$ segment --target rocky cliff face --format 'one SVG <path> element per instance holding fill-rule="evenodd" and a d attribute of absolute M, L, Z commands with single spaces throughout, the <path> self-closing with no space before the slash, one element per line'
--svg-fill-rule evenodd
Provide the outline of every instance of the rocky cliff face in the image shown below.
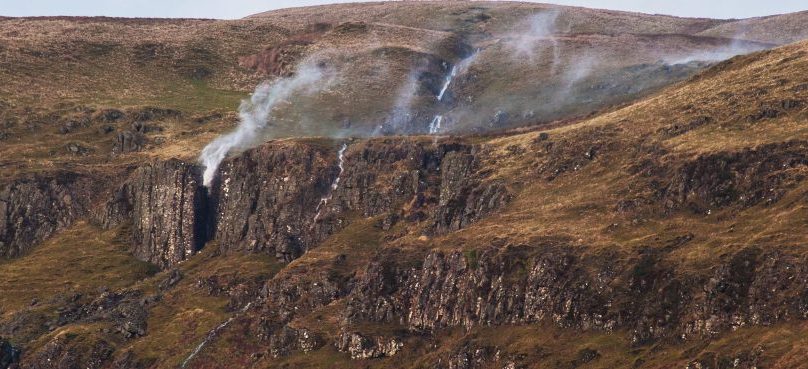
<path fill-rule="evenodd" d="M 362 142 L 347 146 L 341 163 L 334 151 L 308 144 L 268 144 L 226 162 L 222 167 L 219 180 L 213 191 L 216 195 L 216 237 L 224 249 L 270 252 L 282 260 L 291 261 L 330 235 L 346 226 L 353 216 L 370 217 L 384 215 L 388 227 L 400 220 L 415 222 L 426 221 L 428 231 L 444 232 L 461 228 L 504 206 L 510 198 L 503 184 L 486 182 L 484 178 L 473 174 L 475 164 L 473 146 L 458 144 L 439 144 L 386 139 Z"/>
<path fill-rule="evenodd" d="M 367 359 L 387 357 L 391 357 L 397 354 L 404 347 L 403 343 L 395 338 L 382 338 L 372 339 L 355 332 L 342 332 L 339 338 L 335 345 L 339 351 L 349 353 L 352 359 Z"/>
<path fill-rule="evenodd" d="M 681 166 L 671 177 L 667 186 L 658 190 L 667 208 L 687 207 L 700 212 L 735 204 L 747 207 L 762 203 L 771 204 L 777 201 L 789 190 L 808 176 L 808 141 L 791 141 L 781 143 L 771 144 L 756 148 L 737 152 L 723 152 L 702 156 Z"/>
<path fill-rule="evenodd" d="M 254 281 L 232 290 L 214 277 L 196 283 L 213 295 L 229 296 L 231 311 L 243 311 L 238 317 L 271 357 L 280 358 L 329 346 L 357 360 L 392 357 L 407 349 L 407 338 L 419 335 L 435 336 L 456 326 L 465 329 L 550 323 L 560 328 L 586 332 L 628 332 L 631 344 L 638 346 L 662 340 L 680 342 L 717 335 L 751 325 L 769 325 L 808 317 L 808 259 L 783 248 L 740 247 L 715 259 L 710 269 L 692 271 L 670 255 L 696 237 L 686 233 L 655 246 L 631 250 L 586 248 L 563 237 L 543 237 L 529 243 L 509 244 L 507 240 L 481 248 L 423 251 L 387 247 L 357 269 L 345 269 L 344 255 L 285 267 L 284 272 L 266 281 Z M 272 142 L 225 161 L 210 192 L 200 185 L 201 167 L 176 160 L 150 163 L 134 170 L 108 201 L 96 211 L 95 218 L 106 228 L 118 227 L 131 238 L 133 255 L 167 269 L 195 254 L 211 236 L 219 241 L 222 254 L 240 251 L 269 254 L 288 264 L 358 219 L 378 218 L 376 227 L 386 231 L 399 224 L 416 233 L 440 235 L 462 229 L 507 205 L 512 197 L 505 183 L 489 178 L 479 159 L 488 153 L 478 146 L 455 142 L 379 139 L 337 145 L 312 142 Z M 700 157 L 672 169 L 656 162 L 635 170 L 647 178 L 658 178 L 655 195 L 669 199 L 669 210 L 695 203 L 715 206 L 773 204 L 802 179 L 806 156 L 803 142 L 793 142 Z M 115 332 L 130 340 L 145 336 L 148 304 L 128 298 L 65 304 L 54 327 L 100 319 L 114 323 Z M 115 358 L 109 342 L 100 339 L 91 350 L 75 353 L 68 338 L 53 339 L 27 357 L 34 363 L 47 361 L 108 363 Z M 483 367 L 492 363 L 515 365 L 519 360 L 496 348 L 468 346 L 440 360 L 436 367 Z M 70 188 L 82 188 L 80 179 L 63 176 L 39 186 L 23 181 L 7 187 L 5 194 L 30 193 L 63 200 L 52 205 L 70 210 Z M 328 308 L 338 333 L 325 332 L 300 320 Z M 608 144 L 585 150 L 575 167 L 587 166 Z M 72 219 L 86 207 L 78 203 L 74 212 L 43 219 Z M 598 353 L 584 352 L 578 364 L 597 359 Z M 366 327 L 375 325 L 395 328 L 382 334 Z M 708 363 L 724 359 L 704 356 L 692 363 Z M 544 181 L 552 182 L 565 172 L 554 170 Z M 757 362 L 752 352 L 746 361 Z M 22 234 L 30 239 L 44 236 Z"/>
<path fill-rule="evenodd" d="M 279 142 L 266 144 L 224 162 L 213 186 L 209 191 L 201 186 L 200 167 L 177 160 L 151 163 L 135 170 L 96 214 L 96 219 L 106 228 L 130 226 L 133 253 L 140 259 L 167 267 L 186 259 L 200 249 L 208 239 L 215 236 L 224 252 L 235 251 L 265 252 L 287 262 L 295 259 L 330 235 L 344 228 L 355 217 L 382 216 L 386 229 L 403 220 L 423 228 L 423 232 L 444 233 L 462 228 L 506 205 L 511 197 L 505 185 L 477 174 L 476 147 L 455 143 L 418 142 L 386 139 L 346 144 L 342 157 L 328 145 L 302 142 Z"/>
<path fill-rule="evenodd" d="M 131 231 L 132 251 L 135 256 L 163 267 L 168 267 L 186 259 L 198 251 L 208 239 L 208 209 L 206 189 L 201 185 L 201 168 L 178 160 L 170 160 L 146 165 L 135 170 L 124 184 L 114 191 L 111 199 L 99 212 L 96 217 L 106 229 L 122 225 Z"/>
<path fill-rule="evenodd" d="M 390 262 L 376 262 L 358 279 L 348 301 L 345 317 L 352 324 L 368 321 L 402 324 L 412 331 L 434 331 L 445 327 L 460 326 L 467 327 L 551 321 L 562 327 L 586 330 L 612 330 L 625 328 L 630 329 L 633 343 L 640 344 L 666 337 L 680 339 L 717 334 L 748 325 L 770 324 L 789 319 L 804 319 L 808 314 L 808 279 L 805 275 L 805 259 L 778 251 L 764 251 L 754 248 L 743 249 L 722 259 L 713 270 L 698 274 L 677 269 L 659 251 L 644 250 L 635 255 L 601 255 L 583 256 L 573 248 L 557 244 L 509 246 L 502 251 L 488 251 L 472 261 L 461 252 L 428 254 L 420 267 L 402 267 Z"/>
<path fill-rule="evenodd" d="M 8 368 L 9 366 L 18 362 L 20 353 L 18 349 L 14 348 L 9 342 L 1 338 L 0 339 L 0 368 Z"/>
<path fill-rule="evenodd" d="M 0 190 L 0 257 L 5 258 L 17 257 L 26 253 L 34 246 L 48 237 L 58 230 L 70 225 L 77 218 L 86 214 L 95 190 L 98 186 L 96 181 L 75 173 L 50 173 L 33 175 L 12 181 Z"/>
<path fill-rule="evenodd" d="M 331 153 L 324 149 L 303 145 L 265 145 L 226 162 L 222 167 L 213 191 L 216 200 L 216 235 L 225 250 L 245 250 L 253 252 L 266 252 L 290 262 L 323 237 L 313 222 L 321 200 L 326 195 L 339 170 Z"/>

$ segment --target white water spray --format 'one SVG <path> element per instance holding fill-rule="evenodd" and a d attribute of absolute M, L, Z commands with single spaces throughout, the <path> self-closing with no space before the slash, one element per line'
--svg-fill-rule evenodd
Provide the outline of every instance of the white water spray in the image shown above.
<path fill-rule="evenodd" d="M 456 76 L 466 72 L 476 59 L 481 49 L 477 49 L 475 52 L 452 67 L 451 71 L 446 77 L 443 85 L 439 93 L 436 97 L 439 102 L 442 101 L 452 82 Z M 429 134 L 437 134 L 440 130 L 443 119 L 443 115 L 437 113 L 429 125 Z"/>
<path fill-rule="evenodd" d="M 505 35 L 504 47 L 512 54 L 511 57 L 517 60 L 526 62 L 532 65 L 542 65 L 535 63 L 538 58 L 543 58 L 549 48 L 552 48 L 549 75 L 555 75 L 560 61 L 561 54 L 560 43 L 557 35 L 565 31 L 560 28 L 558 20 L 560 13 L 559 9 L 551 9 L 543 12 L 531 15 L 515 25 L 513 29 Z M 567 28 L 566 32 L 569 32 L 570 23 L 567 23 Z"/>
<path fill-rule="evenodd" d="M 750 42 L 743 39 L 744 35 L 740 34 L 735 36 L 724 45 L 708 50 L 701 50 L 692 52 L 688 54 L 683 54 L 667 56 L 662 60 L 667 64 L 673 65 L 680 64 L 685 64 L 696 61 L 703 62 L 713 62 L 722 61 L 733 57 L 763 50 L 767 48 L 765 44 Z"/>
<path fill-rule="evenodd" d="M 448 90 L 455 77 L 466 72 L 470 66 L 474 63 L 478 55 L 480 50 L 478 48 L 474 53 L 462 60 L 460 62 L 453 66 L 449 74 L 445 78 L 444 83 L 439 93 L 436 97 L 438 101 L 443 101 L 445 94 Z"/>
<path fill-rule="evenodd" d="M 338 153 L 338 163 L 339 171 L 337 176 L 330 186 L 329 192 L 326 196 L 322 197 L 317 207 L 317 212 L 313 220 L 313 224 L 316 223 L 321 215 L 322 211 L 331 199 L 332 199 L 334 191 L 338 188 L 341 177 L 344 170 L 344 154 L 347 148 L 347 144 L 343 144 Z"/>
<path fill-rule="evenodd" d="M 200 353 L 202 349 L 217 336 L 220 331 L 225 328 L 240 315 L 244 313 L 249 309 L 253 302 L 248 302 L 236 315 L 232 316 L 222 323 L 220 324 L 210 331 L 208 333 L 205 338 L 194 350 L 183 362 L 180 367 L 180 368 L 184 369 L 193 358 Z"/>
<path fill-rule="evenodd" d="M 456 65 L 452 67 L 451 71 L 446 77 L 443 85 L 438 95 L 437 94 L 437 99 L 438 101 L 442 101 L 445 93 L 448 89 L 453 79 L 457 74 L 457 65 Z"/>
<path fill-rule="evenodd" d="M 442 115 L 436 115 L 433 119 L 429 126 L 429 134 L 437 134 L 440 130 L 443 117 Z"/>
<path fill-rule="evenodd" d="M 219 165 L 230 152 L 235 149 L 245 149 L 257 144 L 262 137 L 263 130 L 267 125 L 273 110 L 277 104 L 287 99 L 294 93 L 298 92 L 311 93 L 327 84 L 322 82 L 324 75 L 320 68 L 309 65 L 304 65 L 299 68 L 295 76 L 278 80 L 274 83 L 262 83 L 255 90 L 249 100 L 243 100 L 239 108 L 239 122 L 237 128 L 231 132 L 218 137 L 207 145 L 202 151 L 199 160 L 205 167 L 203 178 L 204 185 L 209 188 Z"/>

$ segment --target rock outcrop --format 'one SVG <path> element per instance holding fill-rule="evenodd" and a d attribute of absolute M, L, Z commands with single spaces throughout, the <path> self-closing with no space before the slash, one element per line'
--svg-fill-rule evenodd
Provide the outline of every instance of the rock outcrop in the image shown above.
<path fill-rule="evenodd" d="M 29 252 L 37 243 L 41 242 L 58 230 L 70 225 L 78 218 L 86 214 L 93 192 L 98 186 L 96 181 L 75 173 L 64 172 L 27 176 L 13 181 L 0 189 L 0 258 L 14 258 Z"/>
<path fill-rule="evenodd" d="M 561 327 L 589 330 L 629 329 L 636 345 L 664 337 L 688 338 L 694 336 L 707 336 L 748 325 L 772 324 L 779 321 L 808 318 L 808 281 L 805 258 L 774 251 L 765 252 L 753 248 L 743 249 L 721 261 L 715 269 L 703 275 L 676 270 L 662 255 L 652 251 L 644 251 L 622 263 L 616 255 L 583 256 L 572 248 L 561 245 L 528 246 L 509 246 L 503 251 L 486 251 L 472 263 L 463 253 L 429 253 L 420 267 L 401 267 L 390 261 L 374 262 L 358 280 L 348 299 L 345 315 L 349 322 L 380 322 L 401 324 L 413 331 L 434 331 L 445 327 L 460 326 L 467 327 L 551 321 Z"/>
<path fill-rule="evenodd" d="M 271 280 L 265 284 L 260 296 L 263 303 L 257 310 L 258 314 L 254 327 L 254 334 L 259 340 L 267 345 L 269 353 L 274 357 L 279 357 L 287 355 L 295 351 L 307 352 L 325 345 L 325 341 L 315 333 L 305 328 L 294 328 L 289 326 L 290 322 L 297 317 L 306 315 L 314 310 L 327 305 L 345 296 L 350 289 L 350 283 L 332 274 L 320 272 L 311 272 L 297 271 L 305 274 L 299 274 L 295 272 L 287 273 Z"/>
<path fill-rule="evenodd" d="M 246 152 L 242 155 L 227 161 L 221 166 L 220 175 L 215 185 L 217 221 L 216 236 L 225 250 L 246 250 L 254 252 L 266 252 L 286 261 L 291 261 L 322 238 L 314 224 L 314 220 L 320 199 L 326 195 L 339 169 L 327 150 L 308 145 L 275 145 L 269 144 Z"/>
<path fill-rule="evenodd" d="M 321 347 L 325 344 L 322 339 L 312 332 L 306 329 L 295 329 L 288 326 L 284 325 L 270 337 L 268 342 L 269 352 L 274 358 L 278 358 L 288 355 L 294 351 L 308 353 Z"/>
<path fill-rule="evenodd" d="M 23 358 L 20 369 L 76 368 L 97 369 L 104 368 L 110 361 L 115 347 L 108 341 L 98 338 L 92 338 L 92 342 L 82 342 L 81 337 L 74 335 L 65 334 L 54 337 L 37 350 L 26 354 Z"/>
<path fill-rule="evenodd" d="M 184 260 L 197 252 L 205 243 L 209 234 L 208 224 L 209 216 L 206 190 L 202 185 L 201 168 L 178 160 L 170 160 L 146 165 L 135 170 L 126 182 L 114 192 L 113 197 L 99 212 L 97 217 L 102 226 L 109 228 L 123 225 L 131 228 L 132 253 L 142 260 L 148 261 L 165 268 Z"/>
<path fill-rule="evenodd" d="M 666 187 L 659 189 L 659 194 L 667 208 L 687 207 L 700 212 L 735 204 L 747 207 L 761 203 L 770 204 L 776 202 L 791 188 L 808 177 L 808 141 L 793 141 L 782 143 L 770 144 L 737 152 L 724 152 L 703 156 L 686 163 L 674 173 Z"/>
<path fill-rule="evenodd" d="M 349 353 L 352 359 L 367 359 L 387 357 L 392 357 L 402 350 L 404 343 L 394 338 L 369 338 L 355 332 L 342 332 L 335 345 L 339 351 Z"/>
<path fill-rule="evenodd" d="M 1 338 L 0 339 L 0 369 L 4 369 L 8 368 L 13 364 L 19 362 L 20 351 L 13 346 L 7 341 Z"/>
<path fill-rule="evenodd" d="M 126 130 L 118 134 L 112 150 L 112 154 L 122 154 L 141 151 L 146 143 L 146 137 L 143 133 L 135 131 Z"/>
<path fill-rule="evenodd" d="M 420 221 L 431 219 L 431 231 L 444 232 L 459 229 L 504 206 L 510 198 L 505 185 L 495 182 L 489 183 L 475 174 L 473 147 L 460 144 L 437 144 L 386 139 L 369 141 L 348 146 L 341 164 L 334 152 L 311 144 L 270 143 L 225 162 L 220 171 L 220 177 L 213 191 L 216 195 L 217 223 L 216 237 L 224 249 L 268 252 L 285 261 L 291 261 L 330 235 L 346 226 L 353 216 L 370 217 L 387 214 L 389 219 Z"/>
<path fill-rule="evenodd" d="M 439 203 L 434 217 L 435 221 L 435 228 L 438 233 L 445 233 L 463 228 L 486 215 L 500 208 L 510 200 L 510 195 L 502 182 L 494 182 L 482 184 L 479 180 L 475 180 L 475 171 L 479 168 L 474 156 L 471 152 L 451 151 L 443 158 L 440 169 L 441 177 Z"/>

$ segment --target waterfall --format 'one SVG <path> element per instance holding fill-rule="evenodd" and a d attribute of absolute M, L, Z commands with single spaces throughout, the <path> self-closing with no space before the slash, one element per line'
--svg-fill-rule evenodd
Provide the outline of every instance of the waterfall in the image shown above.
<path fill-rule="evenodd" d="M 201 350 L 217 336 L 220 331 L 228 326 L 231 322 L 235 320 L 237 316 L 243 314 L 249 309 L 253 302 L 249 302 L 236 314 L 227 319 L 227 320 L 220 324 L 210 331 L 208 333 L 205 338 L 194 350 L 181 364 L 180 368 L 185 368 L 192 359 L 201 352 Z"/>
<path fill-rule="evenodd" d="M 343 144 L 338 153 L 338 163 L 339 171 L 337 176 L 330 186 L 330 190 L 326 196 L 322 197 L 317 207 L 317 212 L 313 220 L 312 226 L 315 224 L 321 215 L 323 209 L 328 203 L 332 198 L 334 192 L 338 187 L 342 174 L 344 170 L 344 154 L 347 148 L 347 144 Z"/>
<path fill-rule="evenodd" d="M 446 77 L 443 85 L 438 95 L 437 94 L 437 99 L 438 101 L 442 101 L 445 93 L 448 89 L 453 79 L 457 74 L 457 65 L 456 65 L 452 67 L 451 71 Z"/>
<path fill-rule="evenodd" d="M 205 187 L 210 188 L 219 165 L 231 151 L 246 149 L 263 142 L 262 138 L 272 114 L 274 108 L 291 97 L 296 93 L 310 94 L 323 89 L 330 84 L 330 80 L 324 80 L 326 75 L 319 67 L 307 64 L 303 64 L 298 67 L 295 75 L 277 80 L 273 82 L 265 82 L 258 85 L 248 100 L 242 101 L 239 110 L 239 122 L 235 129 L 229 133 L 221 135 L 205 146 L 200 155 L 199 161 L 205 168 L 203 175 L 203 183 Z"/>
<path fill-rule="evenodd" d="M 443 117 L 442 115 L 436 115 L 432 121 L 429 126 L 429 134 L 435 134 L 439 132 L 441 125 L 441 124 Z"/>
<path fill-rule="evenodd" d="M 443 101 L 445 94 L 448 90 L 454 78 L 460 74 L 465 73 L 475 60 L 481 49 L 477 49 L 474 53 L 459 62 L 453 66 L 449 74 L 445 78 L 444 83 L 439 93 L 436 98 L 439 102 Z M 437 113 L 429 125 L 429 134 L 432 135 L 440 132 L 443 115 Z"/>

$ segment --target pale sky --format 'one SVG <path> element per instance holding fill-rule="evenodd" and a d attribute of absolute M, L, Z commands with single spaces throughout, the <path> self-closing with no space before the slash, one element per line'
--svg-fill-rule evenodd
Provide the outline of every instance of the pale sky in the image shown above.
<path fill-rule="evenodd" d="M 163 0 L 0 0 L 0 15 L 9 16 L 46 16 L 57 15 L 143 17 L 169 17 L 233 19 L 268 10 L 281 8 L 342 2 L 353 2 L 345 0 Z M 808 10 L 808 0 L 616 0 L 551 0 L 552 3 L 608 9 L 697 17 L 726 18 L 741 18 L 786 13 L 795 11 Z"/>

